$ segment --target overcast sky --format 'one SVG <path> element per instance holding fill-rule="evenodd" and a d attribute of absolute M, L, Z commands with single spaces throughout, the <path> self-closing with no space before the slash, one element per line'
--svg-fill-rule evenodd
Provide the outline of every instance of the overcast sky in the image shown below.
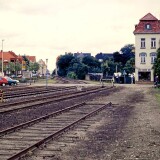
<path fill-rule="evenodd" d="M 93 57 L 97 53 L 101 52 L 108 53 L 112 53 L 121 49 L 126 44 L 134 44 L 134 37 L 133 33 L 135 24 L 137 24 L 141 18 L 150 12 L 160 20 L 160 0 L 94 0 L 0 0 L 0 40 L 4 39 L 3 47 L 4 51 L 12 51 L 17 54 L 35 56 L 38 62 L 39 59 L 48 59 L 48 69 L 53 70 L 55 66 L 56 57 L 65 53 L 66 52 L 83 52 L 92 53 Z"/>

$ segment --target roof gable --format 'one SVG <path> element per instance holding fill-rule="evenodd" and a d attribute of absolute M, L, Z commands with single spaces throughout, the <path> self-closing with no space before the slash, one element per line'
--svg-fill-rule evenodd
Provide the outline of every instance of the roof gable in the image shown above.
<path fill-rule="evenodd" d="M 138 25 L 135 26 L 135 29 L 133 33 L 136 34 L 145 34 L 143 33 L 148 34 L 160 34 L 160 21 L 150 13 L 147 14 L 142 18 L 140 20 L 138 24 Z"/>
<path fill-rule="evenodd" d="M 149 13 L 147 14 L 142 18 L 141 17 L 140 21 L 155 21 L 159 20 L 150 13 Z"/>

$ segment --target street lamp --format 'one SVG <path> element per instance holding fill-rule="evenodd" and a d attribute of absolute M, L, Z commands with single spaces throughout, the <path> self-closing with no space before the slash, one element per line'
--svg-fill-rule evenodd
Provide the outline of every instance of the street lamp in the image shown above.
<path fill-rule="evenodd" d="M 17 78 L 18 67 L 18 63 L 17 65 L 18 59 L 16 59 L 15 62 L 15 74 Z"/>
<path fill-rule="evenodd" d="M 46 59 L 46 89 L 48 85 L 48 80 L 47 71 L 47 67 L 48 59 Z"/>
<path fill-rule="evenodd" d="M 3 55 L 3 44 L 4 40 L 2 40 L 2 76 L 4 76 L 3 69 L 3 58 L 4 60 Z"/>

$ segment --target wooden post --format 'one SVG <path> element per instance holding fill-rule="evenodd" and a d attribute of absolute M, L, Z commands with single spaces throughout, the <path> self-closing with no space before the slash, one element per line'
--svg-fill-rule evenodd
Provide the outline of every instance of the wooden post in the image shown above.
<path fill-rule="evenodd" d="M 4 94 L 2 89 L 0 89 L 0 102 L 4 102 L 3 99 Z"/>

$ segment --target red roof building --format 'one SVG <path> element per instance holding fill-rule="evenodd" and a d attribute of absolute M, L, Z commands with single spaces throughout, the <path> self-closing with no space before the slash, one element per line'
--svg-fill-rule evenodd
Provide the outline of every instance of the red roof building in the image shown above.
<path fill-rule="evenodd" d="M 139 20 L 139 22 L 135 27 L 134 33 L 135 37 L 135 81 L 144 83 L 146 80 L 147 84 L 149 82 L 153 82 L 154 80 L 155 75 L 154 74 L 153 65 L 157 56 L 157 50 L 160 46 L 160 20 L 159 20 L 154 16 L 150 13 L 147 14 Z"/>
<path fill-rule="evenodd" d="M 14 53 L 15 52 L 9 51 L 7 52 L 3 52 L 3 61 L 6 62 L 4 61 L 8 62 L 6 61 L 11 62 L 16 62 L 17 60 L 21 61 L 21 58 Z M 0 60 L 2 60 L 2 50 L 0 53 Z"/>
<path fill-rule="evenodd" d="M 149 34 L 154 33 L 152 34 L 159 33 L 160 33 L 160 21 L 150 13 L 147 14 L 143 17 L 140 19 L 139 24 L 135 26 L 135 29 L 133 33 L 136 34 L 144 34 L 142 33 L 146 34 L 148 33 Z"/>

